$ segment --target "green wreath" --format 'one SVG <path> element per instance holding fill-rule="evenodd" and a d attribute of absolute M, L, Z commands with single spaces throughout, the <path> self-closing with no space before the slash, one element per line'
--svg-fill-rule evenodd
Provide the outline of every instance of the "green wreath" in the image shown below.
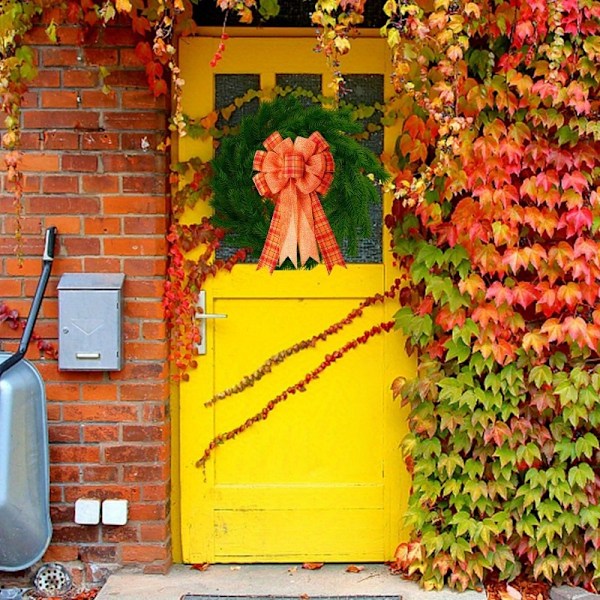
<path fill-rule="evenodd" d="M 269 102 L 262 102 L 256 114 L 243 118 L 238 133 L 227 137 L 223 140 L 213 161 L 211 186 L 213 193 L 211 204 L 214 209 L 213 223 L 227 231 L 227 242 L 230 246 L 249 248 L 253 257 L 259 257 L 266 239 L 274 209 L 274 203 L 261 197 L 253 182 L 253 160 L 257 150 L 264 150 L 263 142 L 277 130 L 283 138 L 308 137 L 317 130 L 327 142 L 335 164 L 332 184 L 321 203 L 335 237 L 340 247 L 346 241 L 349 256 L 356 256 L 359 238 L 371 235 L 369 205 L 381 203 L 380 194 L 373 181 L 386 181 L 389 176 L 374 153 L 359 144 L 351 135 L 361 133 L 362 126 L 351 119 L 349 111 L 325 109 L 317 105 L 305 107 L 292 94 Z M 288 268 L 292 265 L 287 258 L 282 267 Z M 315 262 L 310 259 L 306 266 L 314 266 Z"/>

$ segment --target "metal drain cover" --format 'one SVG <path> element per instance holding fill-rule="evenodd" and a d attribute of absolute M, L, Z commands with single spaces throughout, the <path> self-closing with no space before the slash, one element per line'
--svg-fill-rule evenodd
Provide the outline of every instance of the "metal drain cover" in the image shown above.
<path fill-rule="evenodd" d="M 42 566 L 37 572 L 34 580 L 34 584 L 38 592 L 42 593 L 48 596 L 54 596 L 68 591 L 71 587 L 72 583 L 70 575 L 62 565 L 57 563 L 49 563 Z"/>

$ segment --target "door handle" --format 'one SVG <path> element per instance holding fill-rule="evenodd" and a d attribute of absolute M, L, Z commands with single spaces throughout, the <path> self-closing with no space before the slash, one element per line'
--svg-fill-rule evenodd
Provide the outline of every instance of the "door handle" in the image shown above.
<path fill-rule="evenodd" d="M 198 326 L 200 337 L 200 341 L 197 346 L 197 351 L 199 355 L 205 355 L 207 350 L 206 341 L 206 321 L 209 319 L 220 319 L 227 318 L 228 314 L 218 313 L 206 313 L 206 291 L 199 291 L 198 303 L 197 306 L 199 310 L 195 313 L 195 317 L 198 321 Z"/>

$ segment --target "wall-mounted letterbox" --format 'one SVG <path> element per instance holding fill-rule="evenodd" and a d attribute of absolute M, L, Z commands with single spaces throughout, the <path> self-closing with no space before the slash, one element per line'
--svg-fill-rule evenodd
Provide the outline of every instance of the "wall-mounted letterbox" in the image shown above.
<path fill-rule="evenodd" d="M 59 307 L 59 370 L 109 371 L 120 370 L 123 362 L 122 341 L 122 291 L 124 280 L 124 274 L 86 273 L 65 273 L 61 278 L 58 285 Z"/>

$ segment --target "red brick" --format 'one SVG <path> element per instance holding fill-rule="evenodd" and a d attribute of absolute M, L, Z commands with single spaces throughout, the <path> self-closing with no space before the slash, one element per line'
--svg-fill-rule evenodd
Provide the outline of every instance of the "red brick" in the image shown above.
<path fill-rule="evenodd" d="M 93 483 L 108 482 L 115 482 L 118 478 L 118 468 L 111 466 L 85 466 L 83 469 L 83 481 Z"/>
<path fill-rule="evenodd" d="M 130 506 L 129 516 L 132 521 L 157 521 L 166 518 L 167 511 L 166 510 L 166 503 L 159 503 L 153 502 L 151 503 L 138 503 Z"/>
<path fill-rule="evenodd" d="M 24 171 L 45 172 L 59 171 L 59 156 L 56 154 L 34 153 L 25 153 L 21 161 L 21 169 Z"/>
<path fill-rule="evenodd" d="M 52 445 L 50 448 L 50 458 L 52 463 L 97 463 L 100 459 L 100 451 L 99 447 L 93 446 L 67 445 Z"/>
<path fill-rule="evenodd" d="M 119 427 L 116 425 L 90 425 L 86 424 L 83 426 L 84 436 L 84 442 L 94 442 L 117 441 L 119 438 Z"/>
<path fill-rule="evenodd" d="M 166 176 L 162 177 L 158 176 L 124 176 L 122 182 L 123 192 L 128 193 L 140 193 L 145 192 L 153 194 L 158 194 L 165 193 L 167 187 Z"/>
<path fill-rule="evenodd" d="M 131 542 L 135 542 L 139 541 L 139 535 L 138 530 L 136 527 L 125 525 L 127 526 L 104 526 L 102 530 L 102 541 L 111 543 Z"/>
<path fill-rule="evenodd" d="M 145 148 L 147 152 L 157 152 L 156 148 L 158 144 L 164 141 L 164 134 L 159 134 L 128 132 L 121 133 L 121 146 L 123 150 L 142 150 Z"/>
<path fill-rule="evenodd" d="M 62 245 L 66 254 L 74 256 L 93 255 L 100 255 L 101 251 L 101 246 L 99 238 L 87 237 L 68 237 L 63 240 Z"/>
<path fill-rule="evenodd" d="M 158 342 L 143 342 L 139 343 L 125 341 L 125 357 L 130 360 L 134 359 L 145 360 L 166 360 L 168 352 L 167 344 Z"/>
<path fill-rule="evenodd" d="M 81 441 L 81 429 L 80 425 L 67 425 L 55 423 L 50 424 L 48 429 L 49 433 L 49 441 L 52 443 L 76 443 Z"/>
<path fill-rule="evenodd" d="M 83 400 L 89 400 L 112 401 L 118 399 L 118 388 L 112 383 L 101 383 L 97 384 L 89 384 L 82 386 L 82 396 Z"/>
<path fill-rule="evenodd" d="M 89 172 L 97 171 L 98 167 L 98 160 L 97 156 L 82 154 L 66 154 L 62 156 L 61 161 L 62 169 L 66 171 Z"/>
<path fill-rule="evenodd" d="M 48 399 L 52 401 L 63 401 L 78 400 L 80 397 L 80 390 L 79 385 L 62 382 L 60 383 L 46 383 L 46 394 Z"/>
<path fill-rule="evenodd" d="M 123 425 L 123 441 L 142 441 L 146 442 L 153 441 L 164 441 L 168 438 L 169 434 L 168 430 L 164 426 L 150 425 Z"/>
<path fill-rule="evenodd" d="M 124 563 L 145 563 L 158 560 L 167 560 L 169 555 L 169 549 L 162 545 L 122 545 L 122 558 Z"/>
<path fill-rule="evenodd" d="M 81 104 L 82 108 L 114 108 L 118 106 L 117 96 L 114 91 L 107 92 L 92 90 L 86 90 L 81 93 Z"/>
<path fill-rule="evenodd" d="M 113 380 L 145 380 L 159 378 L 166 378 L 168 375 L 168 365 L 157 362 L 149 363 L 140 363 L 126 362 L 122 370 L 117 372 L 111 372 L 109 377 Z"/>
<path fill-rule="evenodd" d="M 166 260 L 156 259 L 132 258 L 126 258 L 124 262 L 125 266 L 124 267 L 126 273 L 131 277 L 138 276 L 156 276 L 163 277 L 166 273 Z"/>
<path fill-rule="evenodd" d="M 121 399 L 125 401 L 156 400 L 160 400 L 165 398 L 168 396 L 169 388 L 169 382 L 160 382 L 158 383 L 133 383 L 129 384 L 125 383 L 121 384 Z M 139 344 L 143 346 L 145 344 Z M 160 344 L 155 345 L 160 346 Z"/>
<path fill-rule="evenodd" d="M 118 57 L 118 52 L 116 49 L 94 48 L 84 48 L 84 59 L 87 64 L 96 65 L 117 65 Z"/>
<path fill-rule="evenodd" d="M 60 87 L 61 71 L 59 70 L 52 70 L 44 69 L 39 71 L 37 75 L 30 85 L 30 88 L 56 88 Z"/>
<path fill-rule="evenodd" d="M 142 67 L 142 64 L 135 52 L 135 48 L 131 47 L 132 48 L 121 48 L 119 52 L 120 52 L 120 59 L 119 64 L 125 67 L 131 67 L 138 68 Z"/>
<path fill-rule="evenodd" d="M 99 527 L 95 526 L 63 525 L 54 526 L 53 539 L 53 543 L 88 543 L 97 542 L 99 537 Z"/>
<path fill-rule="evenodd" d="M 20 142 L 20 146 L 22 150 L 42 150 L 42 143 L 44 136 L 38 132 L 32 132 L 22 131 L 21 136 Z"/>
<path fill-rule="evenodd" d="M 82 150 L 105 150 L 111 148 L 119 148 L 119 139 L 118 134 L 102 132 L 87 132 L 82 135 Z"/>
<path fill-rule="evenodd" d="M 45 48 L 41 53 L 44 67 L 53 66 L 72 66 L 77 64 L 78 52 L 76 49 L 55 48 Z"/>
<path fill-rule="evenodd" d="M 78 547 L 74 545 L 59 545 L 54 543 L 48 548 L 41 561 L 47 563 L 60 562 L 70 562 L 78 559 Z"/>
<path fill-rule="evenodd" d="M 78 108 L 78 94 L 74 91 L 58 91 L 52 90 L 50 91 L 44 91 L 41 93 L 42 107 L 47 108 Z"/>
<path fill-rule="evenodd" d="M 161 423 L 165 421 L 167 413 L 164 403 L 145 403 L 143 407 L 143 421 L 150 423 Z"/>
<path fill-rule="evenodd" d="M 123 271 L 121 259 L 113 258 L 108 259 L 103 257 L 84 257 L 84 270 L 88 272 L 109 272 L 111 273 Z"/>
<path fill-rule="evenodd" d="M 104 155 L 102 158 L 105 172 L 155 172 L 155 159 L 153 155 L 145 154 L 115 154 L 113 155 Z"/>
<path fill-rule="evenodd" d="M 0 287 L 3 298 L 18 297 L 22 295 L 22 282 L 17 279 L 0 279 Z"/>
<path fill-rule="evenodd" d="M 79 234 L 83 232 L 81 230 L 82 226 L 82 218 L 78 216 L 61 216 L 53 215 L 47 217 L 44 221 L 45 227 L 56 226 L 60 235 L 71 234 Z"/>
<path fill-rule="evenodd" d="M 152 463 L 161 460 L 161 447 L 155 444 L 135 445 L 128 445 L 122 444 L 122 445 L 111 447 L 105 447 L 104 452 L 105 458 L 108 463 Z"/>
<path fill-rule="evenodd" d="M 51 519 L 53 523 L 63 523 L 67 522 L 69 523 L 73 522 L 75 513 L 74 506 L 70 505 L 55 505 L 50 507 L 50 513 Z"/>
<path fill-rule="evenodd" d="M 64 421 L 88 422 L 118 422 L 137 421 L 138 413 L 137 407 L 131 406 L 104 404 L 87 405 L 74 404 L 63 406 L 63 417 Z"/>
<path fill-rule="evenodd" d="M 74 214 L 78 215 L 93 214 L 98 214 L 100 209 L 100 203 L 98 199 L 87 196 L 59 197 L 50 199 L 43 196 L 34 196 L 29 198 L 30 206 L 30 214 L 45 214 L 49 213 L 58 214 Z"/>
<path fill-rule="evenodd" d="M 148 86 L 147 78 L 143 70 L 133 70 L 119 69 L 117 70 L 113 70 L 105 79 L 105 83 L 112 88 L 117 88 L 121 87 L 128 88 L 147 88 Z"/>
<path fill-rule="evenodd" d="M 123 468 L 123 482 L 138 482 L 136 483 L 163 481 L 167 479 L 169 475 L 169 468 L 165 465 L 155 465 L 151 466 L 133 465 L 125 465 Z"/>
<path fill-rule="evenodd" d="M 104 241 L 105 255 L 128 256 L 147 256 L 164 255 L 166 251 L 166 242 L 163 237 L 157 238 L 128 237 L 112 238 L 107 237 Z"/>
<path fill-rule="evenodd" d="M 166 503 L 169 499 L 170 487 L 167 482 L 155 485 L 144 485 L 142 491 L 142 500 L 145 502 L 151 502 L 153 503 L 162 502 Z"/>
<path fill-rule="evenodd" d="M 63 83 L 64 87 L 86 88 L 95 87 L 98 85 L 98 76 L 97 72 L 90 70 L 82 70 L 72 69 L 64 72 L 63 75 Z"/>
<path fill-rule="evenodd" d="M 55 503 L 64 501 L 63 487 L 56 485 L 50 485 L 50 489 L 49 498 L 50 502 L 54 502 Z"/>
<path fill-rule="evenodd" d="M 164 130 L 166 125 L 166 119 L 164 114 L 153 112 L 134 111 L 130 112 L 121 112 L 107 113 L 105 116 L 105 125 L 107 129 L 137 130 L 141 131 L 146 130 Z"/>
<path fill-rule="evenodd" d="M 23 112 L 23 122 L 25 128 L 36 129 L 54 128 L 77 129 L 97 129 L 99 126 L 99 115 L 91 111 L 65 110 L 55 110 L 50 113 L 46 110 L 29 110 Z"/>
<path fill-rule="evenodd" d="M 85 222 L 85 233 L 88 235 L 96 235 L 117 234 L 121 233 L 121 219 L 113 217 L 98 217 L 94 218 L 88 218 Z"/>
<path fill-rule="evenodd" d="M 140 298 L 162 298 L 164 291 L 164 281 L 160 280 L 138 280 L 130 278 L 125 281 L 125 295 Z"/>
<path fill-rule="evenodd" d="M 78 178 L 75 176 L 55 176 L 47 176 L 42 179 L 42 191 L 47 194 L 68 193 L 77 193 L 79 184 Z"/>
<path fill-rule="evenodd" d="M 139 323 L 127 322 L 123 324 L 123 336 L 125 340 L 138 340 L 140 331 Z"/>
<path fill-rule="evenodd" d="M 48 130 L 43 133 L 44 148 L 48 149 L 75 150 L 79 148 L 79 134 L 71 132 L 56 130 Z"/>
<path fill-rule="evenodd" d="M 137 215 L 142 214 L 159 214 L 161 215 L 166 214 L 167 204 L 167 199 L 163 196 L 134 196 L 121 195 L 117 196 L 106 196 L 103 198 L 104 214 L 133 214 Z"/>
<path fill-rule="evenodd" d="M 158 322 L 154 323 L 150 322 L 144 322 L 142 326 L 142 335 L 143 339 L 152 340 L 162 340 L 166 339 L 167 335 L 166 324 L 163 322 Z"/>
<path fill-rule="evenodd" d="M 87 563 L 114 563 L 117 559 L 117 547 L 115 546 L 97 545 L 99 546 L 80 546 L 79 555 L 80 560 Z"/>
<path fill-rule="evenodd" d="M 166 97 L 157 100 L 149 90 L 136 91 L 123 91 L 122 96 L 122 104 L 124 109 L 131 108 L 139 108 L 152 109 L 156 108 L 162 110 L 167 110 L 166 101 Z"/>
<path fill-rule="evenodd" d="M 113 193 L 118 191 L 119 187 L 119 177 L 112 175 L 84 175 L 82 178 L 82 187 L 84 192 L 93 193 Z"/>
<path fill-rule="evenodd" d="M 168 222 L 166 217 L 147 217 L 142 218 L 136 217 L 126 217 L 124 220 L 124 234 L 166 234 L 168 227 Z"/>
<path fill-rule="evenodd" d="M 38 108 L 38 101 L 39 95 L 34 92 L 26 92 L 22 97 L 21 107 L 23 109 Z M 55 92 L 50 92 L 53 93 Z"/>
<path fill-rule="evenodd" d="M 142 523 L 140 526 L 140 536 L 142 542 L 162 542 L 169 538 L 169 526 L 165 523 Z"/>
<path fill-rule="evenodd" d="M 54 465 L 50 465 L 50 480 L 54 483 L 78 483 L 80 480 L 80 472 L 79 467 L 75 466 L 70 466 L 72 467 L 61 465 L 60 466 Z"/>

